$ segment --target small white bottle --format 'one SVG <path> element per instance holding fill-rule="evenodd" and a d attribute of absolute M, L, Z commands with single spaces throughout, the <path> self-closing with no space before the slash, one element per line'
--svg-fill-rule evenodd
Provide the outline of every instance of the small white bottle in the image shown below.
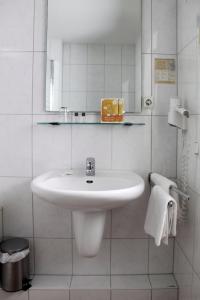
<path fill-rule="evenodd" d="M 81 114 L 81 123 L 85 123 L 86 121 L 86 114 L 87 113 L 83 112 Z"/>
<path fill-rule="evenodd" d="M 78 123 L 79 121 L 79 116 L 78 112 L 74 112 L 73 117 L 73 123 Z"/>

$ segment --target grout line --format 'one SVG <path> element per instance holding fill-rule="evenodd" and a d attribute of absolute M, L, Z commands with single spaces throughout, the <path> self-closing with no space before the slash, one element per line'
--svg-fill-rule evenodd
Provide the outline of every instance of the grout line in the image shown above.
<path fill-rule="evenodd" d="M 95 276 L 100 277 L 111 277 L 107 274 L 73 274 L 75 275 L 67 274 L 56 274 L 58 273 L 52 274 L 43 273 L 41 274 L 35 274 L 35 276 L 41 276 L 54 277 L 52 276 L 61 277 L 70 277 L 72 282 L 73 278 L 74 277 L 91 277 Z M 112 274 L 111 278 L 112 277 L 118 277 L 116 276 L 125 277 L 134 276 L 132 277 L 141 276 L 148 277 L 152 275 L 155 276 L 172 276 L 175 280 L 173 273 L 155 273 L 151 274 L 141 273 L 131 273 L 127 274 L 117 273 L 116 274 Z"/>
<path fill-rule="evenodd" d="M 186 43 L 184 47 L 179 51 L 178 50 L 178 46 L 177 49 L 177 54 L 178 56 L 181 55 L 181 54 L 191 43 L 192 45 L 192 41 L 193 43 L 197 38 L 198 36 L 197 35 L 194 37 Z"/>

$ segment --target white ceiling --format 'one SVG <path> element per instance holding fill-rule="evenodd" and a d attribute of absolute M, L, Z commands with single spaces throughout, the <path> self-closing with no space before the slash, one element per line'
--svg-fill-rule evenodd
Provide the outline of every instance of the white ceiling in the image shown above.
<path fill-rule="evenodd" d="M 111 43 L 132 44 L 136 41 L 141 30 L 141 0 L 48 0 L 48 37 L 61 39 L 65 42 L 72 43 Z"/>

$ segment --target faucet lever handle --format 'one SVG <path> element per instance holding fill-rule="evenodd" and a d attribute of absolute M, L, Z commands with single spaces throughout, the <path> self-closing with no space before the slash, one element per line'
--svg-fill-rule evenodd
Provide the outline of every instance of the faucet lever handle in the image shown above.
<path fill-rule="evenodd" d="M 89 175 L 95 175 L 95 158 L 91 157 L 88 157 L 86 160 L 86 174 Z"/>

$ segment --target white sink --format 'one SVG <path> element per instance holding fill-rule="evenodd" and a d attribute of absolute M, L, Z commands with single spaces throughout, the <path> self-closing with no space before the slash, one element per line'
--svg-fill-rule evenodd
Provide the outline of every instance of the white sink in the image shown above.
<path fill-rule="evenodd" d="M 53 204 L 73 211 L 73 216 L 75 237 L 79 252 L 82 256 L 95 256 L 99 249 L 103 235 L 106 215 L 106 210 L 124 206 L 129 202 L 140 196 L 144 190 L 144 180 L 138 175 L 130 171 L 97 171 L 95 176 L 85 176 L 85 171 L 66 171 L 60 170 L 46 173 L 34 179 L 31 185 L 33 192 L 41 198 Z"/>

